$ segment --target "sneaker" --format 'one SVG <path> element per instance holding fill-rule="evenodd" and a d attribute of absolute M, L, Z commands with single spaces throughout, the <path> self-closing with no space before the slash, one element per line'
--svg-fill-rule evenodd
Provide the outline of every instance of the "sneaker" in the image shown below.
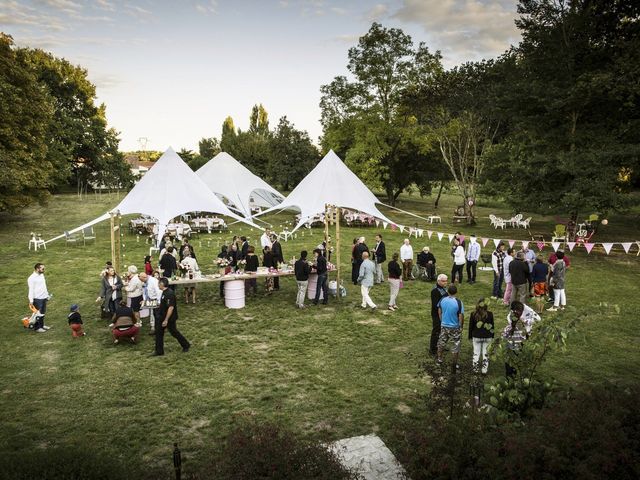
<path fill-rule="evenodd" d="M 548 311 L 554 312 L 558 311 L 558 308 L 554 307 L 551 307 L 546 310 Z"/>
<path fill-rule="evenodd" d="M 46 331 L 44 328 L 40 328 L 36 330 L 35 331 L 35 332 L 40 333 L 46 333 L 47 329 Z"/>
<path fill-rule="evenodd" d="M 499 298 L 495 296 L 493 296 L 489 297 L 493 300 L 497 300 Z"/>
<path fill-rule="evenodd" d="M 110 323 L 108 326 L 108 328 L 113 328 L 114 327 L 114 323 Z"/>
<path fill-rule="evenodd" d="M 190 345 L 182 349 L 183 353 L 187 353 L 190 349 Z"/>
<path fill-rule="evenodd" d="M 49 326 L 42 325 L 44 326 L 42 327 L 43 329 L 48 331 L 49 330 L 52 328 Z"/>
<path fill-rule="evenodd" d="M 396 305 L 393 306 L 394 310 L 398 310 L 400 308 Z"/>
<path fill-rule="evenodd" d="M 377 306 L 372 306 L 374 307 L 371 307 L 372 312 L 376 311 L 377 310 Z"/>
<path fill-rule="evenodd" d="M 388 310 L 393 311 L 394 311 L 396 310 L 392 307 L 394 306 L 388 306 Z"/>
<path fill-rule="evenodd" d="M 362 310 L 363 309 L 366 309 L 367 308 L 366 303 L 365 305 L 361 305 Z"/>
<path fill-rule="evenodd" d="M 119 339 L 115 339 L 113 343 L 115 345 L 117 345 L 119 343 Z"/>

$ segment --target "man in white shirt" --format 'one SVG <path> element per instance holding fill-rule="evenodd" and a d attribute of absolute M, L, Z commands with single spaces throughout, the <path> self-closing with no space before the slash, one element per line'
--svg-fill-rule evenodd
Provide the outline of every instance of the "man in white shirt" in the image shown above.
<path fill-rule="evenodd" d="M 409 239 L 405 239 L 403 244 L 400 249 L 400 256 L 403 266 L 403 280 L 406 281 L 413 278 L 411 271 L 413 264 L 413 250 Z"/>
<path fill-rule="evenodd" d="M 261 245 L 262 250 L 264 251 L 265 247 L 273 248 L 272 247 L 272 243 L 270 237 L 270 231 L 267 227 L 262 235 L 260 239 Z"/>
<path fill-rule="evenodd" d="M 28 285 L 29 289 L 28 294 L 29 306 L 38 310 L 41 314 L 36 316 L 36 321 L 32 328 L 38 333 L 43 333 L 51 328 L 45 325 L 46 304 L 50 296 L 47 289 L 44 273 L 45 269 L 45 265 L 41 263 L 36 263 L 34 267 L 34 272 L 28 277 Z"/>
<path fill-rule="evenodd" d="M 149 314 L 150 322 L 150 335 L 155 335 L 155 314 L 159 306 L 159 301 L 161 296 L 161 292 L 159 288 L 158 281 L 155 277 L 149 276 L 145 273 L 141 273 L 137 276 L 143 285 L 143 299 L 145 303 L 149 302 L 156 305 L 156 307 L 149 307 L 150 315 Z"/>
<path fill-rule="evenodd" d="M 467 278 L 468 276 L 467 282 L 473 285 L 476 281 L 477 262 L 479 261 L 481 250 L 480 244 L 476 240 L 476 235 L 471 235 L 466 257 L 467 263 L 466 261 Z"/>

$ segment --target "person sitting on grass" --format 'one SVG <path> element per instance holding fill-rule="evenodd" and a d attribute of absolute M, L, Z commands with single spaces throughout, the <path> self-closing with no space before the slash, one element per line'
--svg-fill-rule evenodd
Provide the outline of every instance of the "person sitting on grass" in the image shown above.
<path fill-rule="evenodd" d="M 75 338 L 81 337 L 87 335 L 83 330 L 83 322 L 79 311 L 79 307 L 76 303 L 70 306 L 70 313 L 68 316 L 68 323 L 72 331 L 72 337 Z"/>
<path fill-rule="evenodd" d="M 129 338 L 134 345 L 136 342 L 136 337 L 139 331 L 139 328 L 136 324 L 136 319 L 133 310 L 129 307 L 127 307 L 125 302 L 120 302 L 119 306 L 114 313 L 112 326 L 113 328 L 112 333 L 114 340 L 113 344 L 118 344 L 121 338 Z"/>
<path fill-rule="evenodd" d="M 448 296 L 441 299 L 438 306 L 438 312 L 441 325 L 441 329 L 438 342 L 437 363 L 442 365 L 443 361 L 442 356 L 446 345 L 451 341 L 453 343 L 451 350 L 453 357 L 453 368 L 456 369 L 460 349 L 462 330 L 464 322 L 464 307 L 462 301 L 456 298 L 458 290 L 456 286 L 452 284 L 447 289 Z"/>

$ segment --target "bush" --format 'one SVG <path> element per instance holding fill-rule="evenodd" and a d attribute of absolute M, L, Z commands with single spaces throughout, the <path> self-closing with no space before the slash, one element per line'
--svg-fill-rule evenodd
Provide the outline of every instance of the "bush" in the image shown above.
<path fill-rule="evenodd" d="M 302 440 L 286 429 L 274 424 L 261 425 L 251 421 L 244 421 L 228 437 L 221 451 L 214 453 L 213 461 L 190 477 L 194 480 L 216 479 L 225 480 L 282 479 L 309 479 L 328 480 L 353 479 L 358 477 L 341 465 L 336 456 L 321 444 Z"/>
<path fill-rule="evenodd" d="M 448 420 L 438 416 L 431 419 L 429 425 L 405 425 L 403 429 L 406 442 L 398 458 L 406 467 L 409 477 L 414 480 L 427 479 L 463 479 L 574 478 L 589 480 L 612 478 L 623 480 L 640 478 L 640 408 L 636 399 L 640 397 L 640 387 L 625 388 L 617 386 L 601 385 L 557 400 L 546 408 L 531 415 L 526 423 L 520 421 L 497 425 L 494 417 L 477 412 L 456 416 Z"/>

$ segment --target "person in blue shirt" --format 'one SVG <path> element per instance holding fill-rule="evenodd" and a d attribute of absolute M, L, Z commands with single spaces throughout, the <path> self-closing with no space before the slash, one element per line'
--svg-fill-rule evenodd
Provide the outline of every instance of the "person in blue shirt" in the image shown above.
<path fill-rule="evenodd" d="M 451 350 L 453 357 L 453 362 L 454 368 L 456 368 L 460 349 L 462 330 L 464 322 L 464 307 L 461 300 L 456 297 L 457 293 L 457 287 L 452 284 L 447 288 L 448 296 L 441 299 L 438 305 L 438 312 L 441 322 L 441 330 L 438 342 L 437 361 L 440 365 L 442 362 L 442 353 L 449 340 L 453 343 Z"/>

